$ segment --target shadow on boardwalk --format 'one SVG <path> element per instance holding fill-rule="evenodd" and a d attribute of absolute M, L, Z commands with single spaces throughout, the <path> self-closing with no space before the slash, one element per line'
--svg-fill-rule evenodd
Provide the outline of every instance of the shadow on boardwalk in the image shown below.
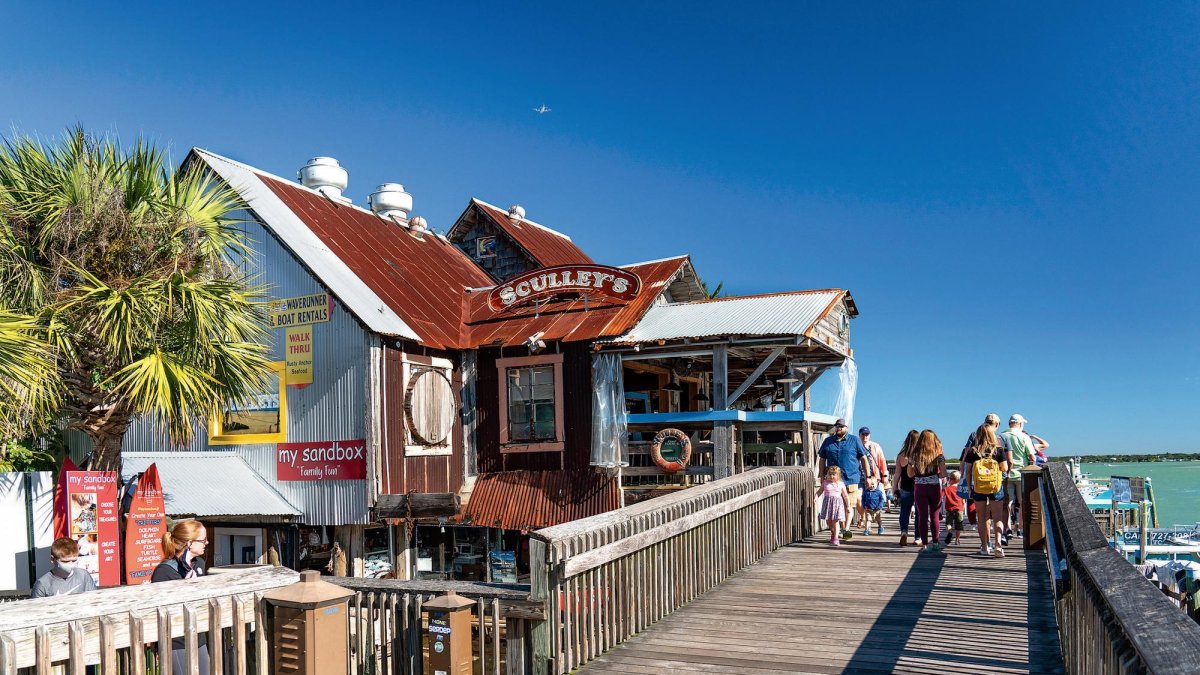
<path fill-rule="evenodd" d="M 946 554 L 917 554 L 914 547 L 898 548 L 897 521 L 892 515 L 885 535 L 858 536 L 837 550 L 820 539 L 784 547 L 585 667 L 585 672 L 660 673 L 674 672 L 763 673 L 926 673 L 939 675 L 969 673 L 1063 673 L 1058 637 L 1042 553 L 1024 553 L 1014 544 L 1004 560 L 979 556 L 975 532 L 964 532 L 962 545 L 948 548 Z"/>

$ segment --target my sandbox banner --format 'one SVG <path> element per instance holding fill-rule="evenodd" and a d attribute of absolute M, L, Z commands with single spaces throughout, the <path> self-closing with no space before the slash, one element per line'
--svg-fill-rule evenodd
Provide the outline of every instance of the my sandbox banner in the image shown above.
<path fill-rule="evenodd" d="M 125 553 L 125 584 L 136 585 L 149 583 L 154 569 L 162 559 L 162 538 L 167 529 L 164 497 L 160 478 L 155 464 L 151 464 L 142 475 L 138 482 L 126 516 L 124 549 Z"/>
<path fill-rule="evenodd" d="M 80 547 L 79 565 L 90 572 L 99 587 L 116 586 L 120 584 L 119 535 L 117 489 L 117 474 L 113 472 L 87 471 L 65 471 L 66 487 L 66 513 L 61 507 L 55 515 L 56 521 L 62 519 L 67 535 L 77 541 Z"/>
<path fill-rule="evenodd" d="M 283 443 L 277 445 L 277 480 L 284 481 L 349 480 L 366 479 L 365 439 L 316 442 Z"/>

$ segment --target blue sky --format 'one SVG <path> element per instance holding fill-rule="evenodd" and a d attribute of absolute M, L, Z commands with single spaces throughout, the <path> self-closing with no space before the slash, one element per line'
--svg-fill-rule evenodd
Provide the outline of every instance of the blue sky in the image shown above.
<path fill-rule="evenodd" d="M 142 134 L 172 146 L 178 159 L 195 144 L 288 177 L 314 154 L 336 156 L 350 171 L 349 195 L 361 203 L 378 182 L 404 182 L 434 229 L 445 230 L 473 196 L 498 204 L 522 203 L 532 219 L 567 232 L 599 261 L 619 264 L 689 252 L 703 277 L 738 294 L 822 287 L 848 287 L 863 313 L 851 328 L 861 381 L 855 423 L 870 425 L 890 455 L 908 427 L 933 428 L 955 447 L 987 411 L 1023 413 L 1056 454 L 1087 452 L 1200 451 L 1196 435 L 1186 431 L 1200 401 L 1200 286 L 1193 276 L 1200 238 L 1200 7 L 1111 3 L 1020 4 L 776 3 L 564 3 L 278 3 L 140 3 L 6 6 L 0 64 L 0 124 L 27 134 L 54 135 L 75 122 L 130 138 Z"/>

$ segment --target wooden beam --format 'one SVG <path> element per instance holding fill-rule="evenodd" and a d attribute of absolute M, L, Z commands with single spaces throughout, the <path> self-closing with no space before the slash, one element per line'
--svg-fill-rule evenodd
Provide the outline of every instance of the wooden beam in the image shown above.
<path fill-rule="evenodd" d="M 458 495 L 451 493 L 411 493 L 398 495 L 381 495 L 373 510 L 376 518 L 392 518 L 452 516 L 460 512 L 461 501 Z"/>
<path fill-rule="evenodd" d="M 714 478 L 718 479 L 732 476 L 734 469 L 733 422 L 713 422 L 713 454 Z M 716 411 L 728 409 L 728 348 L 724 345 L 718 345 L 713 347 L 713 386 L 710 394 L 712 410 Z"/>
<path fill-rule="evenodd" d="M 762 375 L 779 356 L 783 354 L 786 349 L 785 347 L 776 347 L 770 353 L 734 392 L 730 397 L 725 407 L 727 408 L 738 400 L 741 395 Z"/>
<path fill-rule="evenodd" d="M 816 369 L 812 375 L 807 378 L 804 382 L 795 388 L 787 408 L 791 409 L 793 404 L 810 389 L 815 382 L 830 366 L 821 366 Z"/>

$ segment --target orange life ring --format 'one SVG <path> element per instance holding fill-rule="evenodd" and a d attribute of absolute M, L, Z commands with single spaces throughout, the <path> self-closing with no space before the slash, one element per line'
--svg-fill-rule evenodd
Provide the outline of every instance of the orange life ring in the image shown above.
<path fill-rule="evenodd" d="M 690 439 L 686 433 L 678 429 L 668 428 L 660 431 L 655 435 L 651 449 L 651 455 L 655 464 L 667 473 L 676 473 L 683 470 L 687 465 L 691 457 L 692 449 Z M 664 459 L 662 452 L 664 442 L 674 442 L 679 444 L 678 458 L 673 460 Z"/>

